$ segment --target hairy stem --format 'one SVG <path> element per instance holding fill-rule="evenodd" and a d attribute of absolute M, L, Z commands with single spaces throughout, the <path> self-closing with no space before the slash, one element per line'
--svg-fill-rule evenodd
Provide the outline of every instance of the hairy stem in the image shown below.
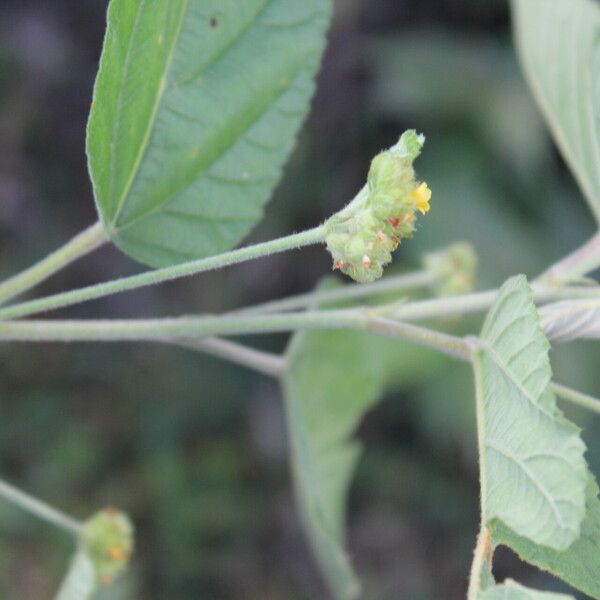
<path fill-rule="evenodd" d="M 64 342 L 87 341 L 103 342 L 118 341 L 170 341 L 219 335 L 228 335 L 285 332 L 304 329 L 366 328 L 366 321 L 359 309 L 330 310 L 288 314 L 217 317 L 207 316 L 154 319 L 108 320 L 25 320 L 0 322 L 0 341 L 59 341 Z"/>
<path fill-rule="evenodd" d="M 0 480 L 0 497 L 20 508 L 47 522 L 56 526 L 78 537 L 82 526 L 80 522 L 66 514 L 58 510 L 38 499 L 31 496 L 2 480 Z"/>
<path fill-rule="evenodd" d="M 482 586 L 482 573 L 485 568 L 491 544 L 491 533 L 488 527 L 482 526 L 481 530 L 478 536 L 471 568 L 467 596 L 467 600 L 477 600 Z"/>
<path fill-rule="evenodd" d="M 283 356 L 262 351 L 257 350 L 231 341 L 218 338 L 192 339 L 194 338 L 182 338 L 178 340 L 164 340 L 176 345 L 191 349 L 196 350 L 222 358 L 231 362 L 237 364 L 276 378 L 280 377 L 285 373 L 287 362 Z"/>
<path fill-rule="evenodd" d="M 14 297 L 32 288 L 63 268 L 101 246 L 108 240 L 100 223 L 96 223 L 77 235 L 63 246 L 32 266 L 18 274 L 0 283 L 0 305 Z"/>
<path fill-rule="evenodd" d="M 430 299 L 406 303 L 398 308 L 393 314 L 394 318 L 405 321 L 460 316 L 470 314 L 486 312 L 493 304 L 499 290 L 488 290 L 465 295 Z M 534 299 L 538 304 L 560 299 L 591 298 L 600 298 L 600 290 L 588 287 L 566 286 L 562 288 L 550 287 L 535 283 L 532 287 L 534 294 Z"/>
<path fill-rule="evenodd" d="M 434 349 L 452 357 L 461 360 L 469 361 L 471 358 L 473 346 L 470 340 L 450 335 L 437 331 L 382 317 L 372 317 L 367 324 L 367 329 L 378 334 L 409 339 L 427 347 Z"/>
<path fill-rule="evenodd" d="M 140 274 L 90 286 L 3 308 L 0 308 L 0 319 L 10 319 L 56 309 L 126 291 L 157 284 L 175 279 L 225 267 L 268 255 L 323 242 L 325 231 L 323 225 L 310 230 L 227 252 L 219 255 L 145 272 Z"/>
<path fill-rule="evenodd" d="M 551 383 L 551 389 L 558 397 L 596 413 L 600 413 L 600 400 L 589 395 L 557 383 Z"/>
<path fill-rule="evenodd" d="M 64 342 L 87 341 L 101 342 L 132 341 L 149 341 L 181 343 L 183 339 L 187 346 L 192 339 L 196 345 L 206 337 L 217 335 L 259 334 L 307 329 L 358 329 L 407 340 L 435 349 L 459 359 L 466 360 L 470 358 L 472 347 L 471 341 L 420 327 L 403 323 L 381 316 L 381 310 L 359 309 L 310 311 L 302 313 L 219 317 L 187 317 L 163 319 L 61 321 L 29 320 L 0 322 L 0 341 L 57 341 Z M 232 349 L 230 345 L 227 350 L 231 359 Z M 210 350 L 216 350 L 214 340 Z M 274 370 L 279 372 L 279 362 Z M 225 350 L 221 344 L 220 351 Z"/>
<path fill-rule="evenodd" d="M 600 267 L 600 231 L 593 236 L 593 237 L 580 247 L 564 258 L 557 262 L 539 276 L 539 281 L 546 281 L 552 285 L 558 285 L 584 276 Z"/>
<path fill-rule="evenodd" d="M 229 314 L 249 314 L 282 312 L 310 307 L 321 307 L 331 303 L 360 299 L 388 293 L 397 293 L 432 286 L 436 281 L 436 277 L 426 270 L 416 271 L 416 272 L 403 274 L 382 279 L 374 283 L 364 284 L 351 284 L 329 290 L 316 291 L 267 302 L 237 310 Z"/>

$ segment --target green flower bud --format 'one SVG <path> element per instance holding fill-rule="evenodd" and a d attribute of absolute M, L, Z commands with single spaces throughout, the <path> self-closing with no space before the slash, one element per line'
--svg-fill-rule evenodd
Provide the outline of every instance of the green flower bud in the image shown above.
<path fill-rule="evenodd" d="M 457 295 L 471 292 L 473 290 L 478 260 L 475 252 L 471 245 L 465 242 L 458 242 L 439 251 L 428 253 L 423 258 L 424 267 L 436 278 L 436 292 L 441 296 Z"/>
<path fill-rule="evenodd" d="M 108 508 L 97 513 L 84 523 L 81 535 L 84 551 L 94 566 L 99 582 L 109 584 L 126 568 L 133 550 L 133 527 L 128 517 L 123 513 L 113 508 Z"/>

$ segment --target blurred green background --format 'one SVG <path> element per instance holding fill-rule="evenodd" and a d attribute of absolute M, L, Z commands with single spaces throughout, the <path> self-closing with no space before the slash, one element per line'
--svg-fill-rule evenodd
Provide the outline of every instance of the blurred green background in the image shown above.
<path fill-rule="evenodd" d="M 0 473 L 7 479 L 81 519 L 109 503 L 130 512 L 137 527 L 137 553 L 130 574 L 106 597 L 118 599 L 302 600 L 328 598 L 302 536 L 289 481 L 285 430 L 279 389 L 267 378 L 203 355 L 155 345 L 44 345 L 0 346 Z M 532 276 L 591 235 L 595 227 L 582 199 L 552 144 L 521 77 L 511 43 L 508 5 L 504 0 L 339 0 L 312 112 L 265 219 L 250 239 L 263 240 L 314 225 L 343 205 L 363 183 L 371 157 L 410 126 L 426 133 L 428 142 L 417 169 L 434 191 L 433 206 L 414 240 L 403 245 L 396 262 L 398 270 L 418 267 L 420 253 L 460 239 L 472 241 L 481 258 L 479 288 L 495 286 L 517 271 Z M 478 522 L 478 487 L 471 378 L 467 368 L 429 355 L 409 367 L 398 365 L 398 385 L 365 420 L 357 434 L 367 448 L 352 486 L 348 544 L 369 600 L 462 600 Z M 84 155 L 85 124 L 104 29 L 105 0 L 1 0 L 0 5 L 0 276 L 8 276 L 64 242 L 96 218 Z M 59 314 L 77 317 L 171 315 L 227 309 L 310 289 L 330 268 L 328 256 L 318 247 L 76 307 Z M 51 598 L 71 554 L 70 540 L 56 530 L 0 502 L 0 598 L 34 600 Z M 113 249 L 104 248 L 40 287 L 38 293 L 49 293 L 135 272 L 141 268 Z M 553 349 L 553 364 L 557 380 L 598 395 L 600 356 L 590 343 Z M 507 549 L 497 553 L 496 574 L 548 589 L 563 589 L 553 579 L 519 563 Z M 600 420 L 569 409 L 568 413 L 584 427 L 590 464 L 600 474 Z M 249 340 L 260 347 L 279 352 L 286 346 L 284 335 Z M 476 331 L 477 318 L 459 326 Z"/>

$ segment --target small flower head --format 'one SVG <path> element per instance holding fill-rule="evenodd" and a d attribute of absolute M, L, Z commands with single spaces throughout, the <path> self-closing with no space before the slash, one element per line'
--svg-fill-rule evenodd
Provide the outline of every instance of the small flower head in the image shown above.
<path fill-rule="evenodd" d="M 84 523 L 82 533 L 82 540 L 84 549 L 88 557 L 94 566 L 99 581 L 106 584 L 110 583 L 126 568 L 133 550 L 133 528 L 129 519 L 125 514 L 111 507 L 110 507 L 97 513 Z"/>
<path fill-rule="evenodd" d="M 415 212 L 427 213 L 430 207 L 431 192 L 426 183 L 416 182 L 413 163 L 419 154 L 426 139 L 411 129 L 403 134 L 397 144 L 374 158 L 369 171 L 367 185 L 345 209 L 330 219 L 326 224 L 328 231 L 326 242 L 334 262 L 334 268 L 338 268 L 357 281 L 370 282 L 382 276 L 384 266 L 392 261 L 392 254 L 403 238 L 411 238 L 415 230 Z"/>

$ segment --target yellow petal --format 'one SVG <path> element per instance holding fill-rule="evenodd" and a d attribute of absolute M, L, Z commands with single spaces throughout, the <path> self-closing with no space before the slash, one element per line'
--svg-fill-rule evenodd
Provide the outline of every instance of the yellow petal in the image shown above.
<path fill-rule="evenodd" d="M 430 209 L 430 201 L 432 193 L 428 186 L 424 181 L 420 185 L 411 192 L 412 197 L 416 200 L 416 209 L 420 211 L 423 214 L 427 213 Z"/>

